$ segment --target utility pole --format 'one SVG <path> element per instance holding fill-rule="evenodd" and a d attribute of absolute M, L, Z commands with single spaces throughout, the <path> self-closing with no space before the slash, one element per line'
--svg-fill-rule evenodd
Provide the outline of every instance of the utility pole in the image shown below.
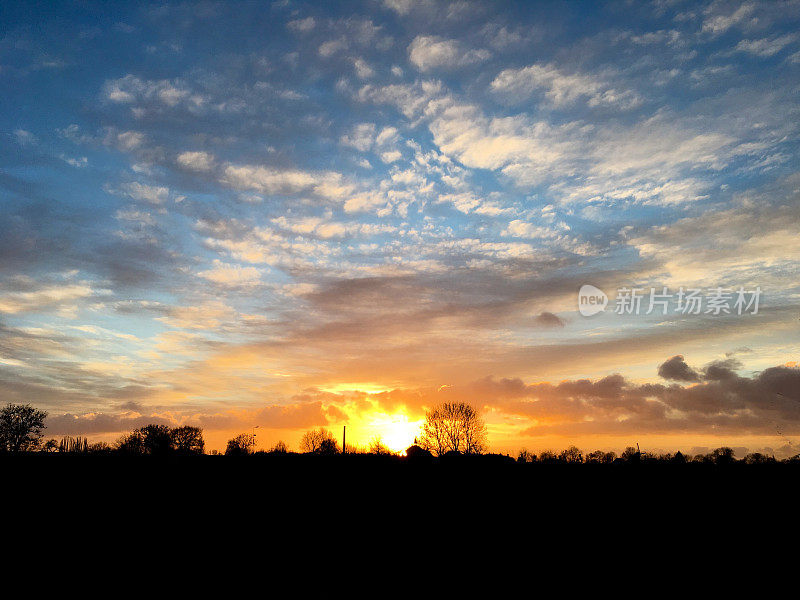
<path fill-rule="evenodd" d="M 346 426 L 343 426 L 343 440 L 342 453 L 345 454 L 346 452 Z"/>

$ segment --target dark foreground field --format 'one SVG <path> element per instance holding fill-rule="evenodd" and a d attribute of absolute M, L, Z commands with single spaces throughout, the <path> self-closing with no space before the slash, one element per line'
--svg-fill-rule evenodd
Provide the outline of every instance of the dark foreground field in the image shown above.
<path fill-rule="evenodd" d="M 169 457 L 32 453 L 0 456 L 0 468 L 5 500 L 25 501 L 49 497 L 78 506 L 132 505 L 145 506 L 160 502 L 181 502 L 187 510 L 212 503 L 235 506 L 284 505 L 288 510 L 301 505 L 378 510 L 385 506 L 409 511 L 446 505 L 503 506 L 505 510 L 526 512 L 533 506 L 548 506 L 556 511 L 577 507 L 584 515 L 606 510 L 638 512 L 639 507 L 652 507 L 679 512 L 690 508 L 701 513 L 735 507 L 778 508 L 793 500 L 795 484 L 800 480 L 800 463 L 788 463 L 715 465 L 711 464 L 558 464 L 520 463 L 498 455 L 422 460 L 413 460 L 392 456 L 358 455 L 319 456 L 306 454 L 230 456 L 173 456 Z"/>
<path fill-rule="evenodd" d="M 438 556 L 467 556 L 477 560 L 515 560 L 525 564 L 541 555 L 557 561 L 590 560 L 594 569 L 622 560 L 681 561 L 719 551 L 736 555 L 794 537 L 797 529 L 795 485 L 800 475 L 797 463 L 715 465 L 711 464 L 555 464 L 517 463 L 504 457 L 490 456 L 416 462 L 389 456 L 353 455 L 319 456 L 295 454 L 280 455 L 167 457 L 35 453 L 0 457 L 5 540 L 22 539 L 28 553 L 66 542 L 68 547 L 99 553 L 109 559 L 125 555 L 179 556 L 187 552 L 223 553 L 228 559 L 239 554 L 256 563 L 275 552 L 288 557 L 364 555 L 376 561 L 396 560 L 402 568 L 413 572 L 415 560 L 428 564 Z"/>

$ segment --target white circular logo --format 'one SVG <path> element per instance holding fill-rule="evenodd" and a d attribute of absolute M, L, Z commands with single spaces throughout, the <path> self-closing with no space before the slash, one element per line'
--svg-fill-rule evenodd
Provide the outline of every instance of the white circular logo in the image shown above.
<path fill-rule="evenodd" d="M 604 311 L 608 303 L 608 296 L 601 290 L 593 285 L 585 284 L 580 289 L 578 295 L 578 306 L 580 313 L 584 316 L 591 316 L 600 312 Z"/>

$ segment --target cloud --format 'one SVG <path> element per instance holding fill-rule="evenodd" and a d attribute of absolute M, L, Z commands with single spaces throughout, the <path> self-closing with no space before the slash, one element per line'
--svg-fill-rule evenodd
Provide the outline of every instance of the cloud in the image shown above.
<path fill-rule="evenodd" d="M 785 34 L 785 35 L 753 40 L 750 39 L 742 40 L 738 43 L 735 49 L 737 51 L 750 53 L 765 58 L 773 56 L 789 45 L 798 40 L 798 34 Z"/>
<path fill-rule="evenodd" d="M 215 159 L 213 155 L 209 153 L 201 151 L 189 151 L 178 154 L 177 161 L 179 165 L 192 171 L 205 172 L 213 170 L 215 162 Z"/>
<path fill-rule="evenodd" d="M 542 312 L 533 319 L 534 325 L 546 328 L 563 328 L 566 324 L 564 320 L 552 313 L 548 312 Z"/>
<path fill-rule="evenodd" d="M 334 407 L 326 408 L 319 402 L 305 402 L 296 404 L 280 405 L 272 405 L 250 410 L 232 410 L 213 413 L 207 412 L 187 411 L 182 414 L 175 411 L 153 412 L 146 414 L 147 408 L 131 402 L 136 409 L 119 413 L 99 412 L 78 414 L 70 413 L 48 416 L 47 423 L 47 435 L 77 435 L 122 434 L 150 424 L 156 424 L 174 427 L 185 425 L 197 426 L 209 431 L 238 430 L 252 428 L 253 424 L 263 428 L 278 429 L 292 429 L 309 428 L 328 425 L 328 414 Z"/>
<path fill-rule="evenodd" d="M 200 108 L 206 100 L 202 95 L 192 92 L 181 80 L 143 80 L 133 75 L 129 74 L 121 78 L 106 81 L 103 86 L 103 96 L 108 101 L 121 104 L 136 104 L 140 106 L 161 107 L 172 108 L 181 105 L 194 109 Z"/>
<path fill-rule="evenodd" d="M 353 127 L 352 132 L 343 136 L 340 141 L 343 145 L 352 147 L 360 151 L 365 152 L 371 148 L 375 140 L 375 132 L 376 126 L 372 123 L 362 123 Z"/>
<path fill-rule="evenodd" d="M 358 77 L 361 79 L 369 79 L 375 75 L 375 71 L 364 59 L 360 58 L 356 58 L 354 61 L 354 68 Z"/>
<path fill-rule="evenodd" d="M 159 320 L 171 327 L 180 329 L 201 330 L 214 330 L 230 323 L 236 318 L 237 312 L 231 307 L 219 300 L 210 300 L 196 306 L 173 306 L 166 309 L 166 316 L 158 317 Z"/>
<path fill-rule="evenodd" d="M 0 313 L 13 314 L 36 311 L 61 306 L 71 306 L 78 300 L 89 298 L 95 294 L 94 290 L 86 284 L 67 284 L 39 287 L 31 291 L 15 291 L 3 293 L 0 289 Z"/>
<path fill-rule="evenodd" d="M 236 165 L 230 164 L 224 168 L 219 181 L 237 190 L 250 190 L 267 194 L 294 194 L 306 191 L 312 191 L 319 196 L 335 200 L 344 200 L 352 191 L 352 187 L 344 182 L 341 175 L 332 171 L 318 173 L 294 169 L 282 169 L 253 165 Z"/>
<path fill-rule="evenodd" d="M 510 387 L 488 379 L 483 385 L 494 391 L 492 405 L 514 413 L 539 420 L 540 424 L 525 430 L 526 435 L 613 433 L 633 432 L 646 433 L 740 434 L 774 433 L 774 420 L 779 419 L 792 432 L 800 431 L 800 409 L 798 392 L 800 381 L 800 369 L 779 366 L 767 369 L 749 379 L 734 375 L 720 380 L 705 381 L 689 386 L 649 384 L 633 384 L 620 375 L 612 375 L 596 381 L 582 380 L 565 381 L 558 384 L 545 383 L 525 385 L 518 381 Z M 675 357 L 665 364 L 678 364 Z"/>
<path fill-rule="evenodd" d="M 439 69 L 448 70 L 485 61 L 491 57 L 491 53 L 484 49 L 465 49 L 458 40 L 446 39 L 436 36 L 417 36 L 408 47 L 409 59 L 420 71 L 425 72 Z"/>
<path fill-rule="evenodd" d="M 701 380 L 699 374 L 687 365 L 682 355 L 676 355 L 660 365 L 658 369 L 658 375 L 665 379 L 686 382 L 697 382 Z"/>
<path fill-rule="evenodd" d="M 226 286 L 251 286 L 261 284 L 261 272 L 256 267 L 243 267 L 239 265 L 224 263 L 218 260 L 214 260 L 212 268 L 208 270 L 198 272 L 198 276 L 218 284 Z"/>
<path fill-rule="evenodd" d="M 314 29 L 316 25 L 316 21 L 314 17 L 310 16 L 302 19 L 296 19 L 288 22 L 287 27 L 292 30 L 299 32 L 308 32 Z"/>
<path fill-rule="evenodd" d="M 153 186 L 136 182 L 121 184 L 118 190 L 133 199 L 147 202 L 154 205 L 159 205 L 164 203 L 167 199 L 169 195 L 169 188 L 161 186 Z"/>
<path fill-rule="evenodd" d="M 14 135 L 17 141 L 20 145 L 27 146 L 36 144 L 38 141 L 37 137 L 29 131 L 22 129 L 17 129 L 14 131 Z"/>
<path fill-rule="evenodd" d="M 800 260 L 800 251 L 792 242 L 800 217 L 800 211 L 790 206 L 773 207 L 749 201 L 742 206 L 681 219 L 667 225 L 655 226 L 630 235 L 627 244 L 637 249 L 643 258 L 656 260 L 661 267 L 664 283 L 682 286 L 708 287 L 721 286 L 776 287 L 793 288 L 795 284 L 791 274 L 792 266 Z"/>
<path fill-rule="evenodd" d="M 618 91 L 608 85 L 599 77 L 580 74 L 565 74 L 553 65 L 537 65 L 516 69 L 507 69 L 498 74 L 491 83 L 492 91 L 512 97 L 517 101 L 525 100 L 538 90 L 543 90 L 547 99 L 556 107 L 563 107 L 574 103 L 584 97 L 590 106 L 614 106 L 620 109 L 630 109 L 640 104 L 641 100 L 636 93 L 630 90 Z"/>
<path fill-rule="evenodd" d="M 534 239 L 542 239 L 553 238 L 558 235 L 557 231 L 551 226 L 541 226 L 521 220 L 516 219 L 509 222 L 508 226 L 503 233 L 503 235 Z"/>
<path fill-rule="evenodd" d="M 726 6 L 721 3 L 709 6 L 708 15 L 704 21 L 701 29 L 714 35 L 718 35 L 723 33 L 735 25 L 741 24 L 752 15 L 756 6 L 751 2 L 745 2 L 738 6 L 732 12 L 722 13 L 718 12 L 718 7 Z"/>

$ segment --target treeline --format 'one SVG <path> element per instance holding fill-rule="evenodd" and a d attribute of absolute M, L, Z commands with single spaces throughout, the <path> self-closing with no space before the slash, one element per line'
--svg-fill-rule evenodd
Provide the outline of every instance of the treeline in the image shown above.
<path fill-rule="evenodd" d="M 657 463 L 676 464 L 695 463 L 721 465 L 727 465 L 736 463 L 751 464 L 759 464 L 783 462 L 800 463 L 800 454 L 781 460 L 771 456 L 756 452 L 747 454 L 741 459 L 736 459 L 734 451 L 731 447 L 720 447 L 706 454 L 687 455 L 680 452 L 658 454 L 646 451 L 640 451 L 637 447 L 628 446 L 618 457 L 615 452 L 593 451 L 585 454 L 574 445 L 560 452 L 545 450 L 538 454 L 532 453 L 524 449 L 517 455 L 517 462 L 524 463 L 559 464 L 632 464 Z"/>
<path fill-rule="evenodd" d="M 28 452 L 167 456 L 172 455 L 205 455 L 205 444 L 202 428 L 187 425 L 176 427 L 152 424 L 135 429 L 119 438 L 113 445 L 103 442 L 90 443 L 87 438 L 66 436 L 61 439 L 43 439 L 45 413 L 30 406 L 11 404 L 0 410 L 0 453 Z M 472 456 L 489 456 L 512 463 L 515 459 L 507 455 L 485 455 L 485 426 L 468 405 L 446 404 L 429 411 L 421 438 L 404 452 L 409 460 L 423 461 Z M 707 454 L 687 455 L 680 452 L 660 454 L 640 450 L 636 447 L 629 446 L 620 454 L 598 450 L 586 453 L 574 445 L 560 452 L 546 450 L 536 454 L 523 449 L 516 457 L 516 463 L 561 464 L 676 464 L 696 463 L 718 465 L 743 464 L 800 463 L 800 454 L 781 461 L 761 453 L 751 453 L 737 460 L 731 447 L 720 447 Z M 305 432 L 300 441 L 300 453 L 323 456 L 340 454 L 359 455 L 400 456 L 377 438 L 367 447 L 347 446 L 344 451 L 333 434 L 324 427 Z M 254 433 L 242 433 L 228 440 L 224 454 L 230 456 L 241 456 L 255 454 L 289 454 L 290 450 L 282 440 L 268 449 L 256 451 L 256 439 Z M 222 454 L 214 449 L 210 454 Z"/>

